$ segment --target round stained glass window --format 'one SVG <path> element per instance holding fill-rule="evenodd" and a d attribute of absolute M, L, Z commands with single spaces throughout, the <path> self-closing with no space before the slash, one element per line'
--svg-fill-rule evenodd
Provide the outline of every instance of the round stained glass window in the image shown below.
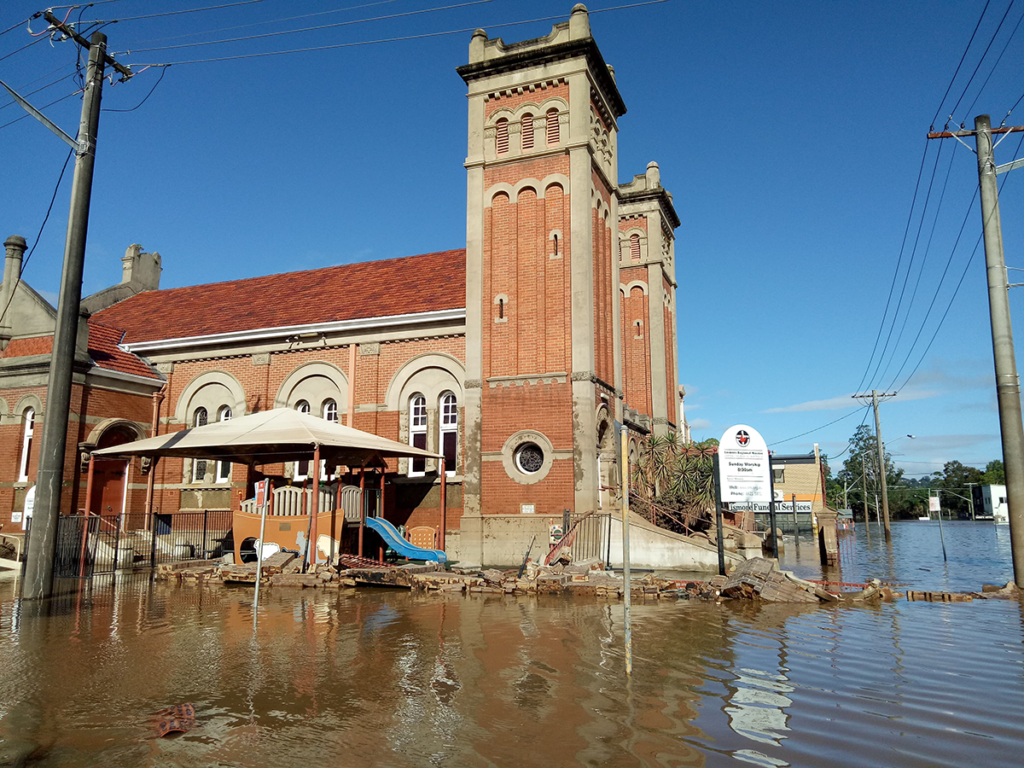
<path fill-rule="evenodd" d="M 523 472 L 527 474 L 533 474 L 537 472 L 542 468 L 544 461 L 544 455 L 542 449 L 534 443 L 526 443 L 517 450 L 515 455 L 518 468 Z"/>

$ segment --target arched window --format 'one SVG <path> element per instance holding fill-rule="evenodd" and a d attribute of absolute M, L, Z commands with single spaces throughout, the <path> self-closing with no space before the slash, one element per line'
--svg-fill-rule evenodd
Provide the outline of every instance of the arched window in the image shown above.
<path fill-rule="evenodd" d="M 231 479 L 231 462 L 223 461 L 218 461 L 216 471 L 216 483 L 228 483 Z M 218 421 L 223 422 L 229 421 L 232 417 L 232 412 L 230 406 L 224 405 L 218 410 Z"/>
<path fill-rule="evenodd" d="M 207 460 L 195 459 L 193 463 L 192 483 L 200 483 L 204 481 L 207 467 Z M 208 425 L 208 413 L 205 407 L 199 407 L 194 411 L 192 422 L 192 427 L 199 427 Z"/>
<path fill-rule="evenodd" d="M 35 413 L 33 408 L 28 408 L 24 411 L 23 418 L 23 440 L 22 451 L 19 475 L 19 482 L 24 482 L 28 481 L 28 474 L 31 450 L 34 431 L 34 423 Z"/>
<path fill-rule="evenodd" d="M 533 115 L 529 113 L 522 115 L 521 128 L 521 145 L 523 150 L 533 149 L 534 145 L 534 138 Z"/>
<path fill-rule="evenodd" d="M 332 399 L 324 401 L 322 408 L 322 418 L 330 422 L 338 423 L 338 409 L 336 401 Z"/>
<path fill-rule="evenodd" d="M 295 462 L 295 471 L 293 477 L 293 481 L 303 481 L 307 479 L 309 474 L 310 464 L 308 460 Z M 298 412 L 304 414 L 310 414 L 311 410 L 309 402 L 305 400 L 301 400 L 296 403 L 295 407 Z"/>
<path fill-rule="evenodd" d="M 552 108 L 546 112 L 546 140 L 548 145 L 557 145 L 560 139 L 559 132 L 559 112 L 557 108 Z"/>
<path fill-rule="evenodd" d="M 630 254 L 632 262 L 639 262 L 641 258 L 640 242 L 640 238 L 639 234 L 635 233 L 630 236 Z"/>
<path fill-rule="evenodd" d="M 450 392 L 442 394 L 441 401 L 440 445 L 445 461 L 446 474 L 453 477 L 456 473 L 458 436 L 458 406 L 456 396 Z"/>
<path fill-rule="evenodd" d="M 415 394 L 410 398 L 409 443 L 413 447 L 427 450 L 427 425 L 426 398 L 420 394 Z M 423 476 L 425 472 L 425 458 L 410 458 L 409 465 L 409 477 Z"/>
<path fill-rule="evenodd" d="M 508 120 L 503 118 L 497 121 L 496 126 L 496 153 L 499 155 L 506 154 L 509 149 L 509 131 Z"/>

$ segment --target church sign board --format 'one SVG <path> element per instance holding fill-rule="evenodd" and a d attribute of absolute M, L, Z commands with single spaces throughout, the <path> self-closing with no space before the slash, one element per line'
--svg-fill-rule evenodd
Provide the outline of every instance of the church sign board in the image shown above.
<path fill-rule="evenodd" d="M 736 425 L 731 427 L 723 434 L 718 448 L 720 472 L 721 501 L 725 503 L 740 502 L 762 502 L 767 503 L 771 501 L 771 472 L 769 454 L 765 441 L 755 429 L 746 425 Z"/>

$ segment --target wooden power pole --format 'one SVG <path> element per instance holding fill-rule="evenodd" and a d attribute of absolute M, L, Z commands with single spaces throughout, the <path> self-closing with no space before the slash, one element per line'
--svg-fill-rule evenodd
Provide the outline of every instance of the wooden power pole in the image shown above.
<path fill-rule="evenodd" d="M 996 176 L 1024 165 L 1024 158 L 999 166 L 995 165 L 992 135 L 1024 132 L 1024 126 L 992 128 L 989 115 L 975 117 L 975 130 L 932 132 L 927 135 L 929 139 L 954 138 L 959 141 L 964 137 L 974 136 L 976 144 L 991 326 L 1003 459 L 1005 469 L 1012 558 L 1016 585 L 1024 588 L 1024 431 L 1020 398 L 1020 384 L 1016 364 L 1008 297 L 1008 282 L 1004 256 Z"/>

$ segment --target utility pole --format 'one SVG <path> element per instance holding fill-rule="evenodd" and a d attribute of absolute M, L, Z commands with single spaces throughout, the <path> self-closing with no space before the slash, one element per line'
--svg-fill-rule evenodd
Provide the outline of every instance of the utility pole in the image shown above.
<path fill-rule="evenodd" d="M 886 399 L 893 397 L 898 393 L 882 393 L 880 396 L 876 389 L 872 391 L 870 396 L 873 403 L 876 431 L 876 444 L 882 500 L 882 510 L 884 521 L 884 528 L 886 539 L 891 536 L 887 489 L 886 470 L 880 424 L 879 403 L 879 398 Z M 854 395 L 853 397 L 859 399 L 866 399 L 869 395 Z"/>
<path fill-rule="evenodd" d="M 866 480 L 866 461 L 864 456 L 862 453 L 862 482 L 863 504 L 865 525 L 867 526 L 870 522 L 869 518 L 868 499 Z"/>
<path fill-rule="evenodd" d="M 1008 298 L 1008 282 L 1004 256 L 996 176 L 1024 165 L 1024 159 L 1018 159 L 999 167 L 995 165 L 992 135 L 1024 132 L 1024 126 L 992 128 L 989 115 L 976 116 L 974 131 L 929 132 L 928 139 L 948 138 L 975 137 L 986 260 L 987 278 L 999 417 L 1006 482 L 1012 556 L 1015 582 L 1018 587 L 1024 587 L 1024 434 L 1020 398 L 1020 385 L 1016 365 Z"/>
<path fill-rule="evenodd" d="M 46 399 L 36 486 L 36 505 L 30 537 L 22 596 L 26 599 L 48 598 L 52 591 L 56 531 L 60 512 L 75 353 L 77 344 L 82 278 L 90 208 L 92 181 L 105 65 L 110 62 L 127 78 L 131 71 L 115 62 L 106 54 L 106 36 L 98 31 L 87 41 L 47 12 L 46 19 L 51 25 L 89 50 L 69 217 Z"/>

